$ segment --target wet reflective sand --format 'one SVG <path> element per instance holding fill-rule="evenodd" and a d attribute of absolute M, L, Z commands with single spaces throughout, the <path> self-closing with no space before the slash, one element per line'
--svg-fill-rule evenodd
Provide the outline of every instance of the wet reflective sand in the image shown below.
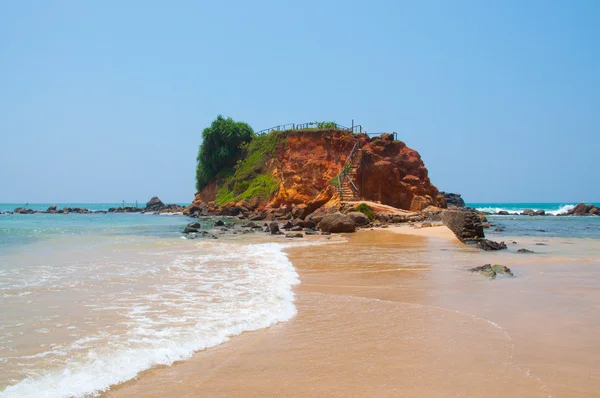
<path fill-rule="evenodd" d="M 537 254 L 516 254 L 516 245 L 503 252 L 487 253 L 470 249 L 451 239 L 443 239 L 442 229 L 433 228 L 437 238 L 396 234 L 391 231 L 367 231 L 347 236 L 348 243 L 287 249 L 303 283 L 296 287 L 298 315 L 290 321 L 260 331 L 245 333 L 220 346 L 197 353 L 193 359 L 144 372 L 138 379 L 113 388 L 107 396 L 376 396 L 526 396 L 585 397 L 600 395 L 600 295 L 600 248 L 596 240 L 546 239 L 546 246 L 536 246 L 537 241 L 520 238 L 518 246 L 536 248 Z M 517 277 L 491 280 L 465 270 L 484 263 L 506 264 Z"/>

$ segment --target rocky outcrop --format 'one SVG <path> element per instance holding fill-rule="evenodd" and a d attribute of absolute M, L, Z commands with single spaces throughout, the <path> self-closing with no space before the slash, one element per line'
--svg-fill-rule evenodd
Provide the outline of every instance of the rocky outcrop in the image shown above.
<path fill-rule="evenodd" d="M 318 224 L 318 228 L 323 232 L 338 233 L 346 233 L 355 232 L 356 228 L 355 222 L 349 217 L 340 213 L 337 213 L 324 216 Z"/>
<path fill-rule="evenodd" d="M 251 207 L 230 203 L 210 207 L 210 203 L 214 203 L 221 187 L 218 180 L 212 181 L 196 194 L 194 201 L 184 212 L 188 215 L 202 216 L 216 213 L 224 215 L 242 215 L 249 218 L 252 213 L 264 214 L 270 210 L 283 208 L 292 213 L 290 217 L 304 219 L 316 210 L 324 206 L 334 205 L 340 201 L 338 191 L 333 182 L 345 163 L 350 152 L 357 143 L 360 149 L 359 164 L 354 165 L 353 183 L 358 187 L 362 198 L 400 209 L 420 211 L 430 206 L 446 207 L 446 201 L 429 179 L 427 171 L 419 154 L 400 141 L 394 141 L 391 135 L 370 138 L 365 134 L 355 134 L 342 130 L 298 130 L 282 133 L 273 156 L 265 161 L 260 173 L 278 182 L 279 186 L 270 198 L 256 198 Z M 243 187 L 231 194 L 240 195 Z"/>
<path fill-rule="evenodd" d="M 581 203 L 577 205 L 572 209 L 567 212 L 567 215 L 582 216 L 600 216 L 600 208 L 592 204 L 589 205 L 584 203 Z"/>
<path fill-rule="evenodd" d="M 461 194 L 456 193 L 440 192 L 440 193 L 444 198 L 446 202 L 448 208 L 463 208 L 466 206 L 464 201 L 461 196 Z"/>

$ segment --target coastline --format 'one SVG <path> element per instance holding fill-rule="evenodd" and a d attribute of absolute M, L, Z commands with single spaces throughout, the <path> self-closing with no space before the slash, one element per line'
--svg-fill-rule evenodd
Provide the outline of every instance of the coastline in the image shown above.
<path fill-rule="evenodd" d="M 522 291 L 532 282 L 539 267 L 561 268 L 561 264 L 533 256 L 514 257 L 515 253 L 482 253 L 461 245 L 445 227 L 415 228 L 404 226 L 344 235 L 348 242 L 333 245 L 292 247 L 286 250 L 300 277 L 301 283 L 295 287 L 297 316 L 287 322 L 257 331 L 244 333 L 219 346 L 196 353 L 192 359 L 143 372 L 138 378 L 114 387 L 104 397 L 152 396 L 216 396 L 281 395 L 304 396 L 318 395 L 373 396 L 567 396 L 600 390 L 600 370 L 588 368 L 595 361 L 589 353 L 591 347 L 600 348 L 600 341 L 594 335 L 599 320 L 585 318 L 591 324 L 580 331 L 587 345 L 567 339 L 569 327 L 553 324 L 546 309 L 538 306 L 540 298 Z M 469 266 L 481 264 L 489 258 L 509 263 L 518 269 L 517 279 L 491 281 L 465 271 Z M 568 313 L 570 306 L 561 307 L 558 300 L 551 300 L 556 317 L 573 322 L 575 316 Z M 527 308 L 529 320 L 517 314 L 519 307 Z M 576 267 L 586 267 L 590 264 L 576 262 Z M 556 288 L 549 278 L 547 288 Z M 583 375 L 581 365 L 589 370 Z"/>

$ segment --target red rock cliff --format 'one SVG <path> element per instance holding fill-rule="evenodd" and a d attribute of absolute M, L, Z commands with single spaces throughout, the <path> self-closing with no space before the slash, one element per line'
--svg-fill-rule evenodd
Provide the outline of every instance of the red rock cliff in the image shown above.
<path fill-rule="evenodd" d="M 430 205 L 445 207 L 445 202 L 435 186 L 430 183 L 427 170 L 417 151 L 408 148 L 402 141 L 393 141 L 390 136 L 371 138 L 363 134 L 353 134 L 340 130 L 302 130 L 287 132 L 278 144 L 275 158 L 265 163 L 265 171 L 272 174 L 279 183 L 279 188 L 270 200 L 261 202 L 258 207 L 277 207 L 304 204 L 309 212 L 329 202 L 339 201 L 338 189 L 331 183 L 340 172 L 352 149 L 357 141 L 362 154 L 361 159 L 353 176 L 354 183 L 359 189 L 361 198 L 365 200 L 377 201 L 397 208 L 418 211 Z M 201 192 L 196 194 L 196 201 L 208 202 L 214 200 L 217 190 L 215 184 L 210 184 Z"/>

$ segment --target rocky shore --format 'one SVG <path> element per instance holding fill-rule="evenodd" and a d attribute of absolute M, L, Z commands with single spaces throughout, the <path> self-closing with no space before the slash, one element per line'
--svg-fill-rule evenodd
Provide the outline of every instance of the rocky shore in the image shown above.
<path fill-rule="evenodd" d="M 5 214 L 35 214 L 39 213 L 46 214 L 84 214 L 129 213 L 153 213 L 157 214 L 162 213 L 181 213 L 184 211 L 185 207 L 174 204 L 165 204 L 156 196 L 147 202 L 145 207 L 137 207 L 129 206 L 110 208 L 107 210 L 90 210 L 86 208 L 72 207 L 66 207 L 59 210 L 55 204 L 49 207 L 45 210 L 34 210 L 30 208 L 20 207 L 16 208 L 11 212 L 5 212 Z"/>

